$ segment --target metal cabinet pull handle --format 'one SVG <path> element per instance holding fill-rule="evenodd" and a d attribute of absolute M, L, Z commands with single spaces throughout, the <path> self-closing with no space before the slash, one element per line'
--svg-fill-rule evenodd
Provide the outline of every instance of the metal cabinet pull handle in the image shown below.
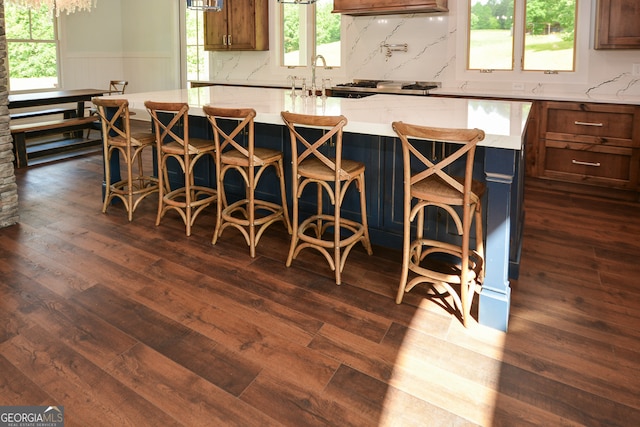
<path fill-rule="evenodd" d="M 589 166 L 600 167 L 602 163 L 598 162 L 594 163 L 592 162 L 588 162 L 580 161 L 573 159 L 571 164 Z"/>
<path fill-rule="evenodd" d="M 603 123 L 584 122 L 579 121 L 575 121 L 574 123 L 575 125 L 586 126 L 602 127 L 603 125 Z"/>
<path fill-rule="evenodd" d="M 232 35 L 228 35 L 228 45 L 231 46 L 232 44 Z"/>
<path fill-rule="evenodd" d="M 226 47 L 227 43 L 227 35 L 223 35 L 222 37 L 223 45 L 225 45 Z"/>

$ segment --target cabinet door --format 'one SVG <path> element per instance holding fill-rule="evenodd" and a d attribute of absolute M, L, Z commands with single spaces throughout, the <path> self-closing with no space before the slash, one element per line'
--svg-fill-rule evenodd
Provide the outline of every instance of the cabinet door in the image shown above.
<path fill-rule="evenodd" d="M 213 51 L 228 50 L 268 50 L 269 46 L 268 17 L 268 5 L 267 0 L 226 0 L 222 12 L 205 12 L 205 50 Z"/>
<path fill-rule="evenodd" d="M 233 2 L 229 1 L 228 3 L 230 7 L 229 14 L 229 50 L 253 50 L 256 46 L 256 38 L 255 11 L 256 9 L 255 0 L 234 0 Z"/>
<path fill-rule="evenodd" d="M 640 49 L 640 2 L 637 0 L 599 0 L 597 8 L 595 49 Z"/>
<path fill-rule="evenodd" d="M 219 12 L 204 12 L 204 38 L 205 42 L 204 47 L 205 50 L 227 50 L 228 26 L 228 7 L 229 1 L 225 2 L 223 10 Z"/>

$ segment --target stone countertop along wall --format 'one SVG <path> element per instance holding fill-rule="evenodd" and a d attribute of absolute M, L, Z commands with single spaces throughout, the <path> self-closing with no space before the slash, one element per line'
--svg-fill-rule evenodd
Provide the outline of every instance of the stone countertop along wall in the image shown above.
<path fill-rule="evenodd" d="M 7 52 L 4 19 L 4 1 L 0 0 L 0 115 L 0 228 L 6 227 L 14 224 L 18 222 L 18 198 L 13 161 L 12 138 L 9 129 L 8 93 L 7 78 L 7 71 L 4 65 Z"/>

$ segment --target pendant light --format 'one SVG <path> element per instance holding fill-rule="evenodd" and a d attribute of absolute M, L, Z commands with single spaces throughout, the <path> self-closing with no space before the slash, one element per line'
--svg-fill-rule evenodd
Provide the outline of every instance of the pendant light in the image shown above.
<path fill-rule="evenodd" d="M 223 0 L 187 0 L 187 8 L 194 10 L 209 12 L 218 12 L 222 10 L 223 6 Z"/>

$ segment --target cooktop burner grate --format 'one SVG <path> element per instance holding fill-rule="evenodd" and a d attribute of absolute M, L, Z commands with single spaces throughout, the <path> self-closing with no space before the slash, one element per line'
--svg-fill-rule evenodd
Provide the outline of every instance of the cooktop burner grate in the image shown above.
<path fill-rule="evenodd" d="M 351 82 L 339 84 L 333 87 L 334 96 L 359 97 L 377 94 L 391 94 L 414 95 L 429 95 L 429 90 L 441 87 L 440 82 L 426 82 L 416 81 L 412 82 L 408 81 L 376 80 L 362 80 L 356 79 Z"/>
<path fill-rule="evenodd" d="M 402 85 L 402 89 L 405 90 L 428 90 L 437 88 L 438 86 L 434 84 L 427 84 L 414 83 L 410 84 Z"/>
<path fill-rule="evenodd" d="M 337 86 L 344 87 L 351 87 L 372 88 L 376 88 L 379 81 L 373 80 L 355 80 L 355 81 L 347 83 L 339 84 L 337 84 Z"/>

